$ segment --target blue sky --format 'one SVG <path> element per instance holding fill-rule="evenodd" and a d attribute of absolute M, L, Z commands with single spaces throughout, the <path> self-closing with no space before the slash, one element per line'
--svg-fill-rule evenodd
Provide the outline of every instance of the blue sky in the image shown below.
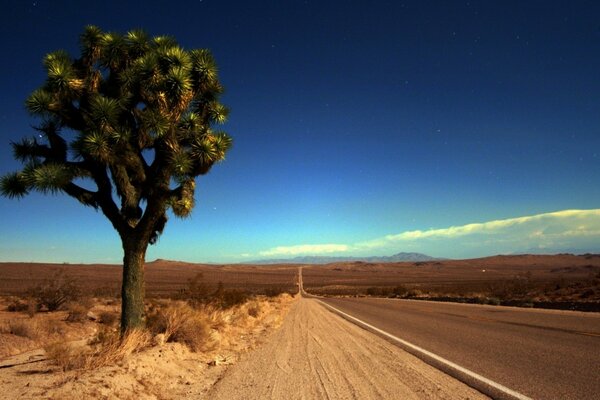
<path fill-rule="evenodd" d="M 98 2 L 84 6 L 74 1 L 14 1 L 0 16 L 0 44 L 8 55 L 0 66 L 0 175 L 18 169 L 7 143 L 32 134 L 32 121 L 23 108 L 24 99 L 45 80 L 40 60 L 48 52 L 62 48 L 78 56 L 77 38 L 86 23 L 121 32 L 140 27 L 154 35 L 171 34 L 186 48 L 210 48 L 215 55 L 226 92 L 222 101 L 232 109 L 226 128 L 235 141 L 226 161 L 197 181 L 197 206 L 190 220 L 171 218 L 158 244 L 150 248 L 147 258 L 226 262 L 306 254 L 386 255 L 402 251 L 419 251 L 436 256 L 459 258 L 544 249 L 576 249 L 600 251 L 600 223 L 597 211 L 563 212 L 567 210 L 596 210 L 600 208 L 600 19 L 600 4 L 594 1 L 462 2 L 219 1 L 205 0 L 193 2 Z M 33 195 L 19 201 L 0 198 L 0 261 L 117 262 L 122 258 L 118 236 L 103 216 L 65 197 Z M 409 235 L 473 224 L 485 224 L 478 230 L 457 235 Z M 521 221 L 497 225 L 491 221 Z"/>

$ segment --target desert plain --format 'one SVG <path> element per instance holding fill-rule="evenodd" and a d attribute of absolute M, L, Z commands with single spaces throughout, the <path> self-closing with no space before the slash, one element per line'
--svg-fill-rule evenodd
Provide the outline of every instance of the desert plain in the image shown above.
<path fill-rule="evenodd" d="M 499 256 L 477 259 L 372 264 L 355 262 L 320 265 L 212 265 L 163 260 L 148 262 L 145 269 L 149 332 L 133 339 L 129 348 L 116 350 L 114 338 L 118 323 L 121 266 L 97 264 L 88 265 L 23 263 L 0 263 L 0 384 L 9 398 L 120 398 L 166 399 L 189 398 L 398 398 L 487 398 L 484 394 L 436 369 L 391 343 L 330 312 L 316 300 L 298 295 L 298 276 L 301 269 L 304 291 L 324 298 L 382 298 L 445 301 L 482 304 L 500 309 L 506 304 L 529 308 L 553 308 L 590 311 L 596 316 L 600 302 L 600 255 L 550 255 Z M 54 310 L 41 307 L 30 309 L 37 289 L 59 284 L 57 280 L 73 286 L 79 294 Z M 370 363 L 376 363 L 378 373 L 374 374 Z"/>

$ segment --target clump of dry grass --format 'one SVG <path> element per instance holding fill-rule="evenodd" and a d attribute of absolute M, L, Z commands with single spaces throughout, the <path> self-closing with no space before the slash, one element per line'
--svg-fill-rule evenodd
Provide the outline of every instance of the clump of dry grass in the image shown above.
<path fill-rule="evenodd" d="M 255 300 L 250 302 L 247 306 L 247 312 L 250 316 L 255 318 L 258 317 L 261 311 L 261 304 L 257 301 Z"/>
<path fill-rule="evenodd" d="M 28 298 L 24 300 L 19 298 L 15 298 L 7 306 L 6 310 L 10 312 L 23 312 L 27 313 L 32 318 L 39 310 L 39 306 L 36 301 L 32 298 Z"/>
<path fill-rule="evenodd" d="M 210 332 L 210 322 L 205 313 L 200 309 L 195 309 L 183 302 L 176 302 L 163 308 L 156 308 L 148 315 L 147 324 L 149 330 L 155 335 L 162 334 L 164 342 L 177 342 L 185 344 L 193 351 L 198 351 L 204 349 L 207 343 Z"/>
<path fill-rule="evenodd" d="M 8 322 L 8 333 L 33 340 L 39 339 L 42 335 L 42 330 L 39 323 L 33 320 L 28 320 L 20 319 L 18 320 L 12 320 Z"/>
<path fill-rule="evenodd" d="M 151 337 L 148 331 L 137 329 L 126 332 L 122 338 L 116 330 L 103 330 L 95 337 L 91 344 L 91 348 L 82 347 L 76 348 L 71 344 L 67 342 L 56 342 L 44 347 L 48 359 L 64 371 L 76 369 L 82 369 L 89 370 L 111 365 L 115 365 L 133 353 L 138 352 L 148 347 L 151 342 Z"/>
<path fill-rule="evenodd" d="M 64 371 L 82 368 L 85 360 L 82 353 L 78 353 L 70 343 L 66 342 L 54 342 L 44 347 L 44 350 L 48 359 Z"/>
<path fill-rule="evenodd" d="M 87 304 L 75 303 L 77 302 L 72 302 L 67 305 L 68 314 L 66 318 L 66 322 L 73 322 L 82 323 L 88 319 L 87 315 L 91 307 Z"/>
<path fill-rule="evenodd" d="M 99 322 L 102 324 L 110 326 L 115 325 L 119 318 L 119 317 L 116 313 L 107 311 L 104 311 L 99 314 Z"/>
<path fill-rule="evenodd" d="M 239 342 L 241 338 L 252 332 L 258 324 L 273 326 L 282 316 L 277 305 L 290 300 L 288 294 L 266 300 L 264 297 L 255 298 L 250 301 L 225 309 L 216 304 L 204 304 L 193 306 L 184 301 L 158 300 L 151 304 L 147 312 L 147 330 L 132 330 L 121 337 L 116 326 L 117 315 L 109 312 L 101 313 L 102 328 L 90 342 L 89 346 L 76 347 L 63 341 L 50 344 L 45 347 L 48 358 L 64 371 L 76 369 L 89 370 L 109 365 L 116 365 L 130 355 L 156 344 L 167 342 L 175 342 L 183 344 L 193 351 L 201 351 L 206 352 L 226 348 L 245 348 L 246 344 Z"/>

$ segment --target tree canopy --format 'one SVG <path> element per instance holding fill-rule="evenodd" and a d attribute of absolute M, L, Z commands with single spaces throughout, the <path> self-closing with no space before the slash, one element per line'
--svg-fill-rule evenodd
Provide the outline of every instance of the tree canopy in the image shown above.
<path fill-rule="evenodd" d="M 144 31 L 134 30 L 124 34 L 104 32 L 94 26 L 87 26 L 80 38 L 81 52 L 80 58 L 72 58 L 66 51 L 60 50 L 46 55 L 43 62 L 47 75 L 45 83 L 28 97 L 25 104 L 29 112 L 41 122 L 35 127 L 37 135 L 12 144 L 14 157 L 23 163 L 23 170 L 3 176 L 0 182 L 0 193 L 10 198 L 20 198 L 32 191 L 67 194 L 86 206 L 101 210 L 119 233 L 124 248 L 123 304 L 122 329 L 143 325 L 143 263 L 148 244 L 155 243 L 165 226 L 169 208 L 178 217 L 188 217 L 194 206 L 195 178 L 208 172 L 215 163 L 223 160 L 232 143 L 230 136 L 214 127 L 227 121 L 228 109 L 218 101 L 224 87 L 219 83 L 216 62 L 207 49 L 183 50 L 171 36 L 149 37 Z"/>
<path fill-rule="evenodd" d="M 101 209 L 119 233 L 125 234 L 132 229 L 152 229 L 150 241 L 154 242 L 165 226 L 167 207 L 180 217 L 188 217 L 194 205 L 194 177 L 208 172 L 213 164 L 223 159 L 232 142 L 227 134 L 213 129 L 214 125 L 226 122 L 228 111 L 218 100 L 223 88 L 218 80 L 216 63 L 207 49 L 185 50 L 170 36 L 149 37 L 144 31 L 134 30 L 124 35 L 104 32 L 93 26 L 87 26 L 81 36 L 81 58 L 73 59 L 63 49 L 46 55 L 43 62 L 47 75 L 45 84 L 33 92 L 26 101 L 27 110 L 42 121 L 36 128 L 38 135 L 12 144 L 14 157 L 24 163 L 23 170 L 2 177 L 0 190 L 7 197 L 22 197 L 34 189 L 43 193 L 63 192 L 87 206 Z M 82 180 L 93 181 L 95 189 L 85 188 Z M 121 203 L 114 202 L 113 193 Z"/>

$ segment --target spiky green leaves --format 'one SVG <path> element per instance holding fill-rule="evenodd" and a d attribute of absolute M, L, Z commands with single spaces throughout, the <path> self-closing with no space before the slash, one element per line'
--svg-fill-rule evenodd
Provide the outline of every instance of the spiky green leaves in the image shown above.
<path fill-rule="evenodd" d="M 0 180 L 0 192 L 2 195 L 11 199 L 17 198 L 21 198 L 28 194 L 27 186 L 26 182 L 22 173 L 16 172 L 14 173 L 10 173 L 4 176 Z"/>
<path fill-rule="evenodd" d="M 175 190 L 174 195 L 170 198 L 169 203 L 175 215 L 181 218 L 185 218 L 191 215 L 191 211 L 192 211 L 195 204 L 194 194 L 195 188 L 195 183 L 193 179 L 189 179 L 184 181 L 179 188 Z"/>
<path fill-rule="evenodd" d="M 26 168 L 23 172 L 25 181 L 28 187 L 39 191 L 43 193 L 56 193 L 70 183 L 74 177 L 72 171 L 67 166 L 60 164 L 50 163 Z"/>
<path fill-rule="evenodd" d="M 117 126 L 119 114 L 122 110 L 121 106 L 118 100 L 102 96 L 103 95 L 97 95 L 92 98 L 90 102 L 90 108 L 89 116 L 98 128 L 105 130 L 110 130 Z"/>
<path fill-rule="evenodd" d="M 133 30 L 128 32 L 125 38 L 127 44 L 129 48 L 129 53 L 133 58 L 137 58 L 142 56 L 149 50 L 150 46 L 149 42 L 150 40 L 146 32 L 142 30 Z"/>
<path fill-rule="evenodd" d="M 165 90 L 167 95 L 173 98 L 173 99 L 176 104 L 180 100 L 185 97 L 185 95 L 191 91 L 192 87 L 192 83 L 189 71 L 185 68 L 180 66 L 176 66 L 171 69 L 165 76 Z"/>
<path fill-rule="evenodd" d="M 0 193 L 4 196 L 11 198 L 19 198 L 24 196 L 32 190 L 36 190 L 45 193 L 55 193 L 63 189 L 71 182 L 75 175 L 73 171 L 66 165 L 53 163 L 41 164 L 32 163 L 27 165 L 23 171 L 9 174 L 2 177 L 0 181 Z"/>
<path fill-rule="evenodd" d="M 101 50 L 101 56 L 100 60 L 103 66 L 113 69 L 117 69 L 128 62 L 130 60 L 128 56 L 128 48 L 126 40 L 122 35 L 115 33 L 105 33 L 102 37 L 100 42 Z"/>
<path fill-rule="evenodd" d="M 198 81 L 202 83 L 206 83 L 213 82 L 217 80 L 218 70 L 216 63 L 212 55 L 209 50 L 205 49 L 195 49 L 190 52 L 190 55 L 192 63 L 192 69 Z"/>
<path fill-rule="evenodd" d="M 46 89 L 52 93 L 67 95 L 73 95 L 83 88 L 83 80 L 78 77 L 72 65 L 72 61 L 67 53 L 61 50 L 47 55 L 44 60 L 44 64 L 46 68 L 48 77 L 47 80 Z"/>
<path fill-rule="evenodd" d="M 31 138 L 25 138 L 18 142 L 12 142 L 11 145 L 13 149 L 13 156 L 15 159 L 25 163 L 35 161 L 40 157 L 49 155 L 45 152 L 44 152 L 42 147 L 38 144 L 36 140 Z"/>
<path fill-rule="evenodd" d="M 110 138 L 107 134 L 97 131 L 90 133 L 84 137 L 83 142 L 81 148 L 85 154 L 97 161 L 106 162 L 110 160 L 111 153 Z"/>
<path fill-rule="evenodd" d="M 195 176 L 204 174 L 208 172 L 214 163 L 224 160 L 226 152 L 230 149 L 232 142 L 231 138 L 225 133 L 210 133 L 208 134 L 195 136 L 192 141 L 189 152 L 190 157 L 194 160 L 194 168 L 192 174 Z"/>
<path fill-rule="evenodd" d="M 31 114 L 36 115 L 44 116 L 50 113 L 51 108 L 53 101 L 53 97 L 46 89 L 40 88 L 31 93 L 31 94 L 27 99 L 25 103 L 27 109 Z"/>
<path fill-rule="evenodd" d="M 96 62 L 100 55 L 101 49 L 101 45 L 104 33 L 96 26 L 89 25 L 85 27 L 84 31 L 80 37 L 81 49 L 84 63 L 90 67 Z"/>
<path fill-rule="evenodd" d="M 224 124 L 227 120 L 229 113 L 229 109 L 222 104 L 215 101 L 208 104 L 208 114 L 211 122 L 220 124 Z"/>
<path fill-rule="evenodd" d="M 176 178 L 182 179 L 188 176 L 192 171 L 194 163 L 192 158 L 188 152 L 181 150 L 172 153 L 170 163 L 173 173 Z"/>

